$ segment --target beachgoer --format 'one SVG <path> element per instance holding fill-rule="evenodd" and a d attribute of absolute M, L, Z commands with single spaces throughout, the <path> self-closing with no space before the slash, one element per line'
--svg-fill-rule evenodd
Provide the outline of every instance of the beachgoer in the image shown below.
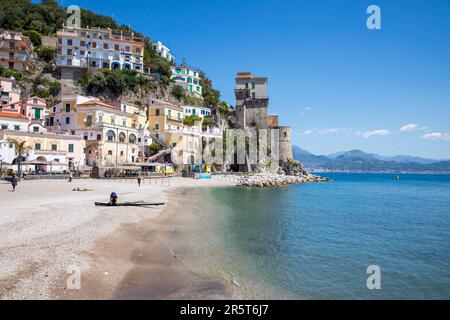
<path fill-rule="evenodd" d="M 69 178 L 68 182 L 70 182 L 71 183 L 73 178 L 73 174 L 71 170 L 69 173 Z"/>
<path fill-rule="evenodd" d="M 12 191 L 14 192 L 16 187 L 18 183 L 18 180 L 15 174 L 13 173 L 12 177 L 11 182 L 13 189 Z"/>
<path fill-rule="evenodd" d="M 138 185 L 140 188 L 141 184 L 142 178 L 140 177 L 137 178 Z"/>
<path fill-rule="evenodd" d="M 110 196 L 110 204 L 113 206 L 117 206 L 118 201 L 118 197 L 116 193 L 114 192 L 112 192 Z"/>

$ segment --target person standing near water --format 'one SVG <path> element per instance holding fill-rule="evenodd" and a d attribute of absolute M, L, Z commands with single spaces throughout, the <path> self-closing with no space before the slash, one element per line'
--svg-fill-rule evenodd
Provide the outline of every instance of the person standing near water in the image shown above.
<path fill-rule="evenodd" d="M 141 184 L 142 179 L 139 175 L 137 179 L 138 185 L 140 188 Z"/>
<path fill-rule="evenodd" d="M 18 183 L 18 180 L 15 174 L 13 173 L 11 182 L 13 189 L 12 191 L 14 192 L 16 187 Z"/>

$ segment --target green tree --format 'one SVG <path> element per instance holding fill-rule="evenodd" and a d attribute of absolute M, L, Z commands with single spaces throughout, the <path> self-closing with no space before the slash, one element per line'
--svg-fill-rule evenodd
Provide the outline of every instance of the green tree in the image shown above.
<path fill-rule="evenodd" d="M 28 153 L 26 152 L 32 148 L 28 146 L 26 146 L 26 141 L 19 141 L 15 139 L 8 139 L 7 141 L 14 146 L 15 149 L 16 161 L 18 168 L 18 177 L 20 180 L 21 172 L 21 158 L 25 156 Z"/>
<path fill-rule="evenodd" d="M 23 32 L 24 35 L 30 38 L 31 43 L 32 41 L 33 46 L 38 47 L 42 45 L 41 34 L 38 32 L 34 30 L 28 30 Z"/>
<path fill-rule="evenodd" d="M 196 122 L 202 121 L 202 118 L 198 116 L 186 116 L 188 117 L 184 117 L 183 122 L 184 125 L 190 126 L 194 126 Z"/>
<path fill-rule="evenodd" d="M 184 89 L 179 85 L 174 85 L 172 88 L 171 93 L 173 97 L 174 97 L 179 101 L 180 101 L 184 94 Z"/>
<path fill-rule="evenodd" d="M 47 47 L 41 47 L 36 50 L 36 54 L 37 53 L 39 59 L 47 63 L 50 63 L 55 61 L 56 57 L 56 50 L 55 48 Z"/>

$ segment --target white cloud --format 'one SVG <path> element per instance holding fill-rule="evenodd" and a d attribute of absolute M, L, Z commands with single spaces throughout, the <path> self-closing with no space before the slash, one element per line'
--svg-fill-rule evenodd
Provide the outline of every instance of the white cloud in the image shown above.
<path fill-rule="evenodd" d="M 440 140 L 446 141 L 450 141 L 450 134 L 446 133 L 437 132 L 433 132 L 431 133 L 427 133 L 422 136 L 423 139 L 435 141 Z"/>
<path fill-rule="evenodd" d="M 309 111 L 313 109 L 310 107 L 306 107 L 302 110 L 305 111 Z"/>
<path fill-rule="evenodd" d="M 399 132 L 407 132 L 412 131 L 418 127 L 418 124 L 408 124 L 404 126 L 399 129 Z"/>
<path fill-rule="evenodd" d="M 359 135 L 366 139 L 373 136 L 386 136 L 391 134 L 391 131 L 390 131 L 386 129 L 376 129 L 378 130 L 359 132 L 357 132 L 357 135 Z"/>
<path fill-rule="evenodd" d="M 304 131 L 304 135 L 308 135 L 313 133 L 314 132 L 310 129 L 308 129 Z"/>

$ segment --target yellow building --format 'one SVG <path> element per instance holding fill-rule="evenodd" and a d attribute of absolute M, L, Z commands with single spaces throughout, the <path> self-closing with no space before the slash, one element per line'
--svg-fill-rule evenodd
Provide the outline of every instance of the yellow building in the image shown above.
<path fill-rule="evenodd" d="M 14 139 L 20 142 L 25 141 L 26 146 L 30 148 L 22 160 L 29 163 L 37 162 L 40 165 L 27 165 L 31 170 L 38 169 L 42 171 L 54 171 L 75 170 L 86 164 L 85 151 L 85 142 L 81 137 L 69 135 L 49 133 L 38 133 L 23 131 L 0 130 L 0 140 Z"/>
<path fill-rule="evenodd" d="M 79 96 L 64 96 L 62 102 L 53 107 L 49 119 L 49 129 L 61 132 L 69 132 L 73 135 L 81 136 L 86 142 L 86 157 L 88 165 L 117 165 L 137 162 L 139 150 L 139 138 L 142 133 L 143 125 L 146 121 L 146 117 L 145 112 L 138 112 L 138 108 L 128 108 L 129 111 L 123 111 L 121 107 L 108 104 L 94 98 Z"/>

